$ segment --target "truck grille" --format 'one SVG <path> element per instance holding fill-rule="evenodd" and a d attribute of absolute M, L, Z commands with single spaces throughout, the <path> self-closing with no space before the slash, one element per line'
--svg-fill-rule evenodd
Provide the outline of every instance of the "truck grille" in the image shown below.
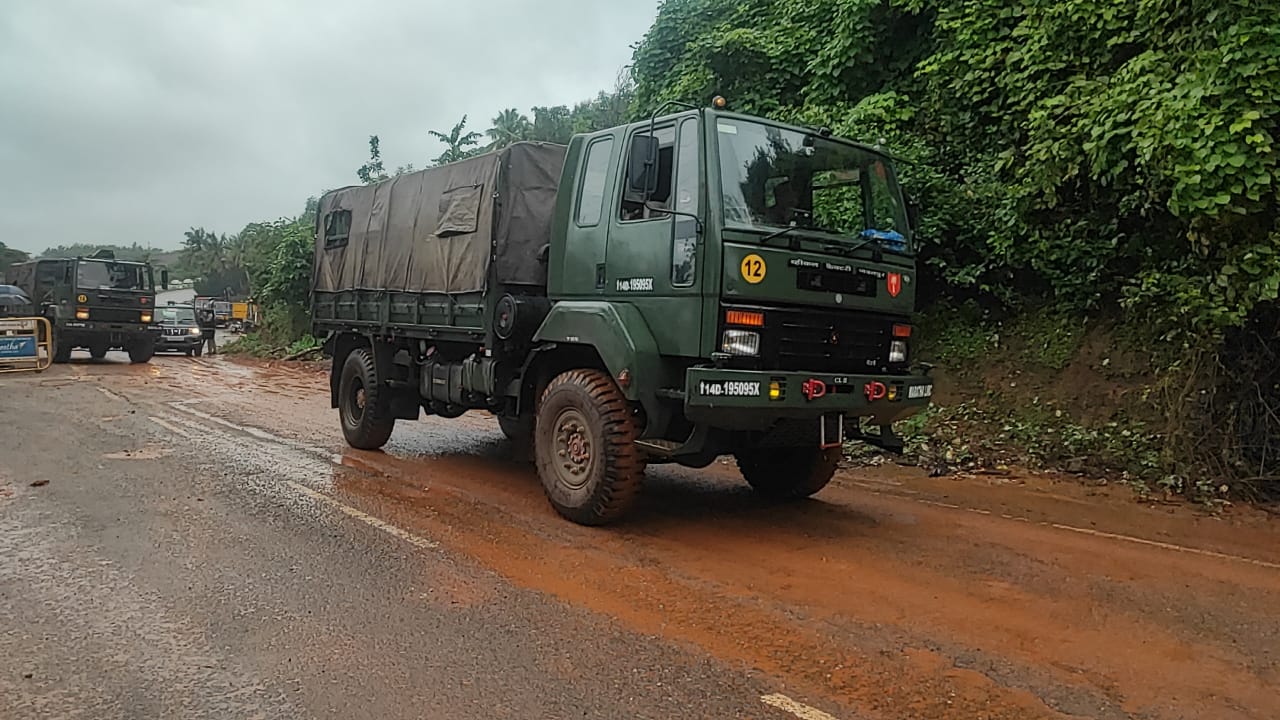
<path fill-rule="evenodd" d="M 89 306 L 89 316 L 92 321 L 112 323 L 129 323 L 140 324 L 140 311 L 137 307 L 128 309 L 97 306 Z"/>
<path fill-rule="evenodd" d="M 833 312 L 814 309 L 764 308 L 750 308 L 765 311 L 765 325 L 761 330 L 760 370 L 808 371 L 827 373 L 851 373 L 902 372 L 907 368 L 888 365 L 888 356 L 893 324 L 904 319 L 858 311 Z"/>

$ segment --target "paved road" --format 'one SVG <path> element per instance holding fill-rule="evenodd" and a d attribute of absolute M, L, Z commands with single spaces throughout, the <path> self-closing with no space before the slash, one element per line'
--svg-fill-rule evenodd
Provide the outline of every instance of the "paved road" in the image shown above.
<path fill-rule="evenodd" d="M 1214 518 L 1187 509 L 1127 502 L 1122 493 L 1043 479 L 932 480 L 889 468 L 848 472 L 815 501 L 781 509 L 758 503 L 725 466 L 700 472 L 651 468 L 646 499 L 632 523 L 607 531 L 565 524 L 548 507 L 528 466 L 514 461 L 494 422 L 483 416 L 400 424 L 385 454 L 345 450 L 319 372 L 301 367 L 244 366 L 219 358 L 163 357 L 136 367 L 114 354 L 98 364 L 77 355 L 75 363 L 37 375 L 0 375 L 0 718 L 885 718 L 1274 718 L 1280 716 L 1280 533 L 1265 514 L 1236 511 Z"/>

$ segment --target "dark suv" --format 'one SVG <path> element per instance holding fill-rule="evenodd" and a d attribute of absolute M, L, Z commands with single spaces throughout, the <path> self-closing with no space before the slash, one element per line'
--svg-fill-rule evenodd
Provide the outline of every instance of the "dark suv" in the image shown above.
<path fill-rule="evenodd" d="M 195 311 L 192 305 L 171 303 L 158 309 L 158 320 L 162 330 L 156 346 L 156 351 L 179 351 L 189 355 L 201 356 L 203 347 L 203 338 L 201 329 L 197 325 Z"/>

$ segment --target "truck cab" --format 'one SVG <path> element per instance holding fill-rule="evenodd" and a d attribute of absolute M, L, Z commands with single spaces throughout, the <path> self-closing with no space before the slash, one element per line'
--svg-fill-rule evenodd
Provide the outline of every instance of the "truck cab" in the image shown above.
<path fill-rule="evenodd" d="M 126 350 L 134 363 L 146 363 L 153 356 L 160 329 L 155 319 L 155 282 L 153 269 L 146 263 L 116 261 L 111 251 L 102 251 L 91 257 L 63 258 L 43 258 L 13 266 L 8 271 L 8 279 L 28 294 L 38 313 L 49 320 L 53 333 L 54 362 L 67 363 L 74 348 L 86 348 L 94 359 L 102 359 L 110 349 Z M 162 285 L 167 286 L 167 271 L 162 271 Z"/>
<path fill-rule="evenodd" d="M 553 192 L 517 183 L 541 173 L 519 167 L 520 150 L 419 172 L 369 188 L 343 189 L 322 198 L 317 233 L 315 332 L 327 334 L 334 362 L 330 396 L 353 447 L 379 447 L 397 419 L 416 418 L 421 410 L 448 418 L 476 408 L 495 413 L 505 433 L 532 449 L 548 498 L 561 515 L 591 525 L 623 517 L 642 485 L 644 465 L 668 462 L 703 468 L 720 455 L 733 455 L 750 486 L 771 499 L 793 499 L 816 494 L 832 477 L 846 440 L 900 449 L 893 425 L 928 405 L 933 382 L 910 362 L 915 294 L 914 214 L 899 187 L 891 158 L 881 151 L 816 130 L 729 112 L 720 107 L 698 108 L 574 138 L 563 154 Z M 458 218 L 486 252 L 449 240 L 438 228 L 459 229 Z M 451 288 L 470 257 L 486 264 L 467 274 L 485 281 Z M 478 203 L 459 215 L 448 198 L 464 191 Z M 517 271 L 504 274 L 506 256 L 518 256 Z M 414 276 L 418 271 L 441 278 L 433 287 Z"/>
<path fill-rule="evenodd" d="M 645 444 L 658 457 L 669 448 L 675 461 L 707 463 L 722 443 L 669 445 L 703 421 L 711 431 L 763 432 L 830 414 L 829 443 L 835 445 L 849 412 L 882 429 L 916 411 L 931 392 L 930 383 L 910 376 L 910 351 L 916 280 L 911 218 L 889 156 L 818 130 L 801 129 L 733 113 L 698 110 L 573 139 L 566 161 L 567 186 L 579 188 L 554 234 L 565 242 L 551 245 L 548 285 L 553 320 L 604 302 L 634 314 L 651 335 L 662 381 L 636 393 L 648 411 L 646 435 L 668 442 Z M 891 432 L 865 438 L 893 445 Z"/>

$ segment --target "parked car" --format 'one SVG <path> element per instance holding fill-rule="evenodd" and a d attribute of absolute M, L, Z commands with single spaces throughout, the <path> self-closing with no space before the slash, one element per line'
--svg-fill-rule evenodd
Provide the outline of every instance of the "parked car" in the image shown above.
<path fill-rule="evenodd" d="M 0 317 L 25 317 L 34 315 L 34 307 L 31 301 L 21 289 L 13 285 L 0 285 Z"/>
<path fill-rule="evenodd" d="M 187 304 L 171 304 L 159 308 L 159 320 L 162 330 L 156 351 L 182 352 L 189 356 L 201 356 L 203 347 L 202 331 L 196 323 L 195 307 Z"/>

